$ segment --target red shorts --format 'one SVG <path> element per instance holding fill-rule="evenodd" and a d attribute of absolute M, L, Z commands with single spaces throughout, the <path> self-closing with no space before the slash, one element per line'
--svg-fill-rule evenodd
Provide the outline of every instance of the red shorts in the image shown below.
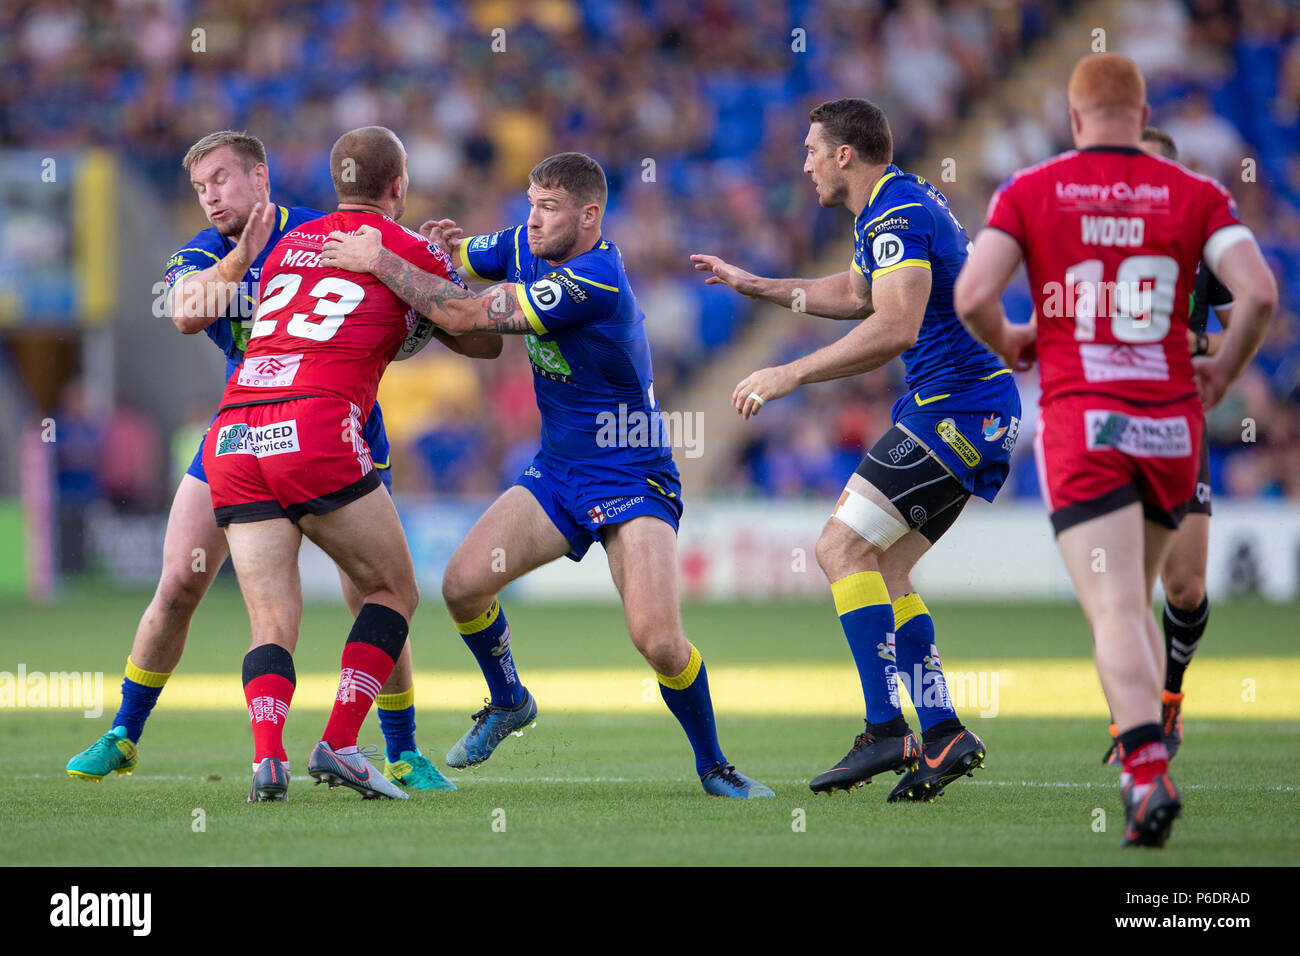
<path fill-rule="evenodd" d="M 1196 491 L 1204 426 L 1203 410 L 1196 396 L 1172 404 L 1142 405 L 1107 396 L 1081 394 L 1064 396 L 1041 410 L 1034 444 L 1040 482 L 1056 533 L 1139 501 L 1147 519 L 1175 529 Z"/>
<path fill-rule="evenodd" d="M 296 523 L 305 514 L 325 514 L 356 500 L 382 484 L 362 435 L 361 409 L 342 398 L 316 397 L 225 409 L 217 416 L 205 439 L 203 460 L 218 526 L 286 517 Z"/>

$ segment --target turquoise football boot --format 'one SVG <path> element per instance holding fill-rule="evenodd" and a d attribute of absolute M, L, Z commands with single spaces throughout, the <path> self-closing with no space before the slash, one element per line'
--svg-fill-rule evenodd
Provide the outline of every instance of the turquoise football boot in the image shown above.
<path fill-rule="evenodd" d="M 512 733 L 522 733 L 521 729 L 534 721 L 537 715 L 537 704 L 532 694 L 525 689 L 526 699 L 515 708 L 511 709 L 496 706 L 485 700 L 486 707 L 472 715 L 476 723 L 452 748 L 446 756 L 446 762 L 448 766 L 460 769 L 477 765 L 487 760 L 502 740 Z"/>
<path fill-rule="evenodd" d="M 138 747 L 128 738 L 125 726 L 117 726 L 101 737 L 89 748 L 71 758 L 66 767 L 66 772 L 70 777 L 98 782 L 110 772 L 116 772 L 119 776 L 131 774 L 138 762 Z"/>

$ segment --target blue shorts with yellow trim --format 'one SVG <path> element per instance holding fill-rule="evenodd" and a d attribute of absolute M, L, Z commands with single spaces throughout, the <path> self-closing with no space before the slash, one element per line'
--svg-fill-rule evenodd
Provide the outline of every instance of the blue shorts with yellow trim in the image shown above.
<path fill-rule="evenodd" d="M 597 541 L 603 528 L 643 516 L 658 517 L 677 531 L 683 510 L 680 478 L 674 463 L 638 471 L 635 466 L 607 467 L 580 466 L 550 457 L 541 451 L 515 483 L 529 491 L 538 501 L 549 518 L 570 544 L 571 550 L 566 556 L 574 561 L 581 561 L 592 544 Z"/>
<path fill-rule="evenodd" d="M 965 489 L 974 495 L 992 501 L 1005 481 L 1010 469 L 1010 457 L 1019 433 L 1021 410 L 1019 393 L 1009 369 L 961 384 L 923 385 L 900 398 L 892 408 L 892 419 L 935 454 Z"/>
<path fill-rule="evenodd" d="M 377 402 L 373 407 L 362 433 L 371 451 L 371 457 L 379 474 L 381 481 L 391 494 L 392 488 L 392 477 L 390 465 L 391 448 L 386 432 L 380 407 Z M 203 451 L 208 431 L 205 430 L 204 436 L 186 473 L 206 484 L 208 483 L 203 466 Z"/>

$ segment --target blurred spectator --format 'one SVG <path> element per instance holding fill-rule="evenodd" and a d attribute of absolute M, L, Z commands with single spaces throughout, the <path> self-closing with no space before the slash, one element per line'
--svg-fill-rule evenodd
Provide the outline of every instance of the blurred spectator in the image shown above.
<path fill-rule="evenodd" d="M 46 150 L 102 144 L 136 167 L 174 205 L 176 240 L 205 226 L 179 162 L 190 142 L 218 127 L 247 128 L 267 141 L 275 199 L 319 207 L 332 205 L 327 152 L 343 128 L 377 122 L 395 128 L 411 152 L 407 223 L 448 215 L 473 234 L 513 225 L 526 217 L 526 172 L 548 151 L 577 148 L 600 159 L 611 179 L 606 235 L 620 247 L 644 312 L 657 373 L 656 393 L 666 406 L 750 325 L 754 303 L 699 282 L 686 263 L 690 252 L 711 251 L 757 272 L 794 276 L 826 256 L 847 261 L 843 211 L 819 209 L 800 173 L 807 108 L 824 99 L 855 94 L 875 99 L 891 117 L 897 161 L 905 167 L 971 109 L 1071 4 L 1065 0 L 797 0 L 756 4 L 735 0 L 490 0 L 464 5 L 439 0 L 283 1 L 272 7 L 236 0 L 38 0 L 0 5 L 0 143 Z M 1143 0 L 1128 6 L 1118 43 L 1147 67 L 1155 121 L 1169 126 L 1187 162 L 1226 180 L 1279 276 L 1287 304 L 1244 393 L 1279 447 L 1293 435 L 1300 347 L 1295 340 L 1300 246 L 1300 13 L 1294 4 L 1219 0 Z M 499 487 L 516 476 L 536 442 L 537 414 L 523 342 L 511 342 L 497 363 L 467 363 L 439 351 L 391 367 L 382 390 L 401 488 Z M 864 438 L 881 433 L 902 381 L 896 362 L 877 374 L 802 391 L 764 413 L 727 481 L 731 489 L 820 494 L 844 480 Z M 1053 89 L 1037 117 L 1004 108 L 973 162 L 981 172 L 942 186 L 968 232 L 978 231 L 991 188 L 1011 171 L 1070 145 L 1062 93 Z M 1226 433 L 1215 457 L 1225 475 L 1255 469 L 1234 487 L 1295 494 L 1295 456 L 1267 451 L 1247 469 Z M 844 325 L 795 322 L 779 349 L 799 355 L 843 333 Z M 109 470 L 118 497 L 137 502 L 149 494 L 123 455 Z M 105 493 L 70 445 L 66 476 L 70 496 Z M 103 426 L 70 412 L 80 443 L 95 443 Z M 123 446 L 149 444 L 130 415 L 118 419 Z M 1005 304 L 1014 318 L 1028 317 L 1023 282 Z M 1242 155 L 1258 159 L 1258 178 L 1241 181 Z"/>
<path fill-rule="evenodd" d="M 61 571 L 74 573 L 85 570 L 86 560 L 85 542 L 86 510 L 102 496 L 103 488 L 99 471 L 100 458 L 104 440 L 104 426 L 101 418 L 91 406 L 89 393 L 83 382 L 74 379 L 66 388 L 53 416 L 55 427 L 56 476 Z"/>
<path fill-rule="evenodd" d="M 991 188 L 995 188 L 1017 170 L 1037 163 L 1053 154 L 1053 141 L 1047 130 L 1033 115 L 1015 111 L 1004 99 L 998 102 L 997 119 L 985 135 L 982 153 L 981 170 Z"/>
<path fill-rule="evenodd" d="M 130 511 L 147 513 L 160 506 L 160 480 L 163 476 L 160 434 L 157 428 L 149 418 L 138 410 L 126 405 L 119 405 L 112 410 L 103 427 L 102 446 L 98 462 L 99 480 L 105 497 L 114 507 Z"/>
<path fill-rule="evenodd" d="M 1177 112 L 1162 124 L 1178 146 L 1179 161 L 1191 169 L 1230 184 L 1239 179 L 1240 161 L 1244 152 L 1244 146 L 1234 126 L 1224 118 L 1215 114 L 1208 97 L 1200 92 L 1194 92 L 1183 99 Z"/>

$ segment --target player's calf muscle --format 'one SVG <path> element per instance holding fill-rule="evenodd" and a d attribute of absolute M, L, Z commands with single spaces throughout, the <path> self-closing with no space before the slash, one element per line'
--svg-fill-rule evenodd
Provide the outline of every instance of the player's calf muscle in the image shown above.
<path fill-rule="evenodd" d="M 319 515 L 304 515 L 300 522 L 301 530 L 326 552 L 355 585 L 363 603 L 379 603 L 391 608 L 410 620 L 418 604 L 419 596 L 412 563 L 401 526 L 391 501 L 381 487 L 335 511 Z"/>

